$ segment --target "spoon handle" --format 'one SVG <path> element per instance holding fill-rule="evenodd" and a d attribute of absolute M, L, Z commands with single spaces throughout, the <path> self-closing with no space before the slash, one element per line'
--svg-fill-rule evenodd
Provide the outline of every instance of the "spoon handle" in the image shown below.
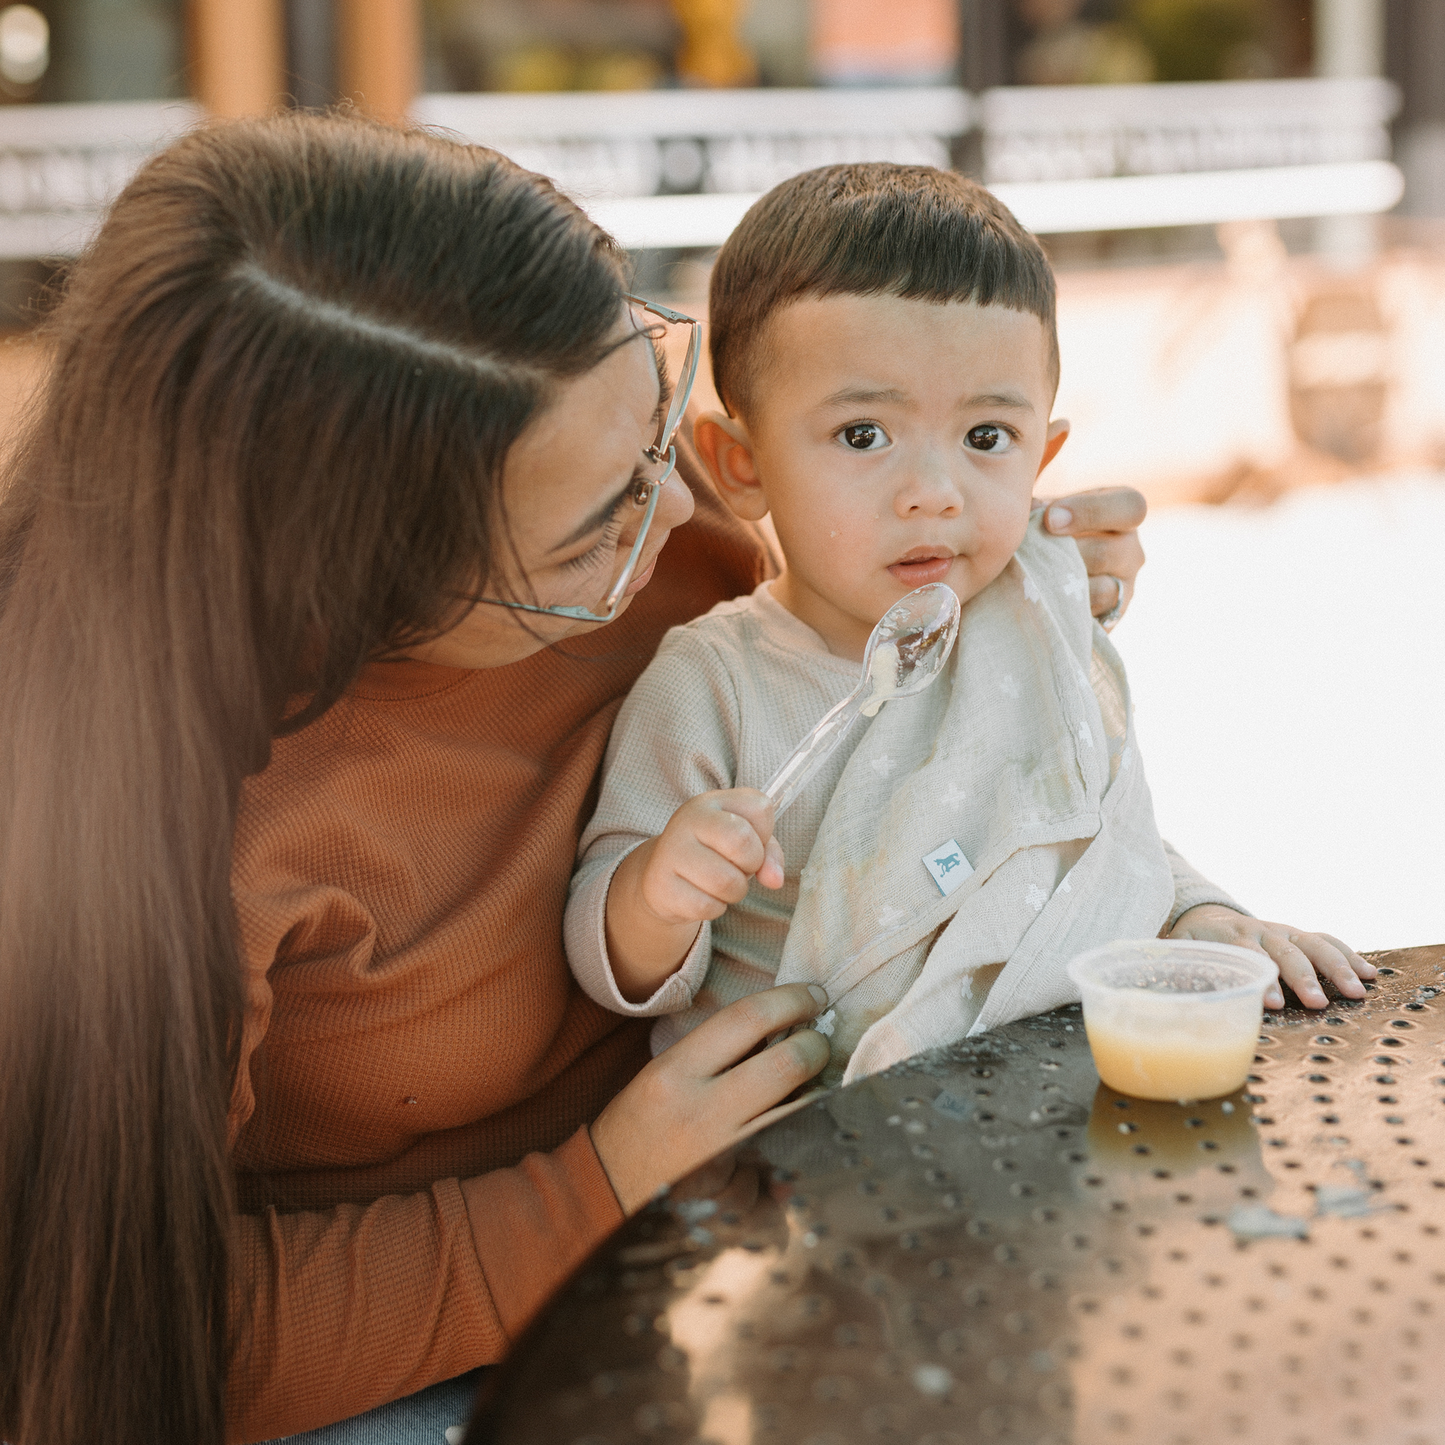
<path fill-rule="evenodd" d="M 860 682 L 859 686 L 825 715 L 797 746 L 762 791 L 774 804 L 776 820 L 793 801 L 842 741 L 860 713 L 863 702 L 864 684 Z"/>

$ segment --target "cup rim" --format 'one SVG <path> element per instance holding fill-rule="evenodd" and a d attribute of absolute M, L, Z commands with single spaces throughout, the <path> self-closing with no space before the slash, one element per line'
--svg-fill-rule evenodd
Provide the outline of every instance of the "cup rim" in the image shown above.
<path fill-rule="evenodd" d="M 1261 995 L 1278 976 L 1278 965 L 1266 955 L 1237 945 L 1182 939 L 1158 939 L 1134 940 L 1120 939 L 1075 955 L 1067 965 L 1068 976 L 1082 991 L 1087 987 L 1118 997 L 1142 998 L 1146 996 L 1161 1003 L 1185 1000 L 1201 1004 L 1221 1003 L 1253 993 Z M 1120 987 L 1101 980 L 1094 973 L 1094 967 L 1123 948 L 1140 951 L 1157 951 L 1162 955 L 1204 954 L 1242 967 L 1251 975 L 1248 980 L 1230 987 L 1202 993 L 1164 993 Z"/>

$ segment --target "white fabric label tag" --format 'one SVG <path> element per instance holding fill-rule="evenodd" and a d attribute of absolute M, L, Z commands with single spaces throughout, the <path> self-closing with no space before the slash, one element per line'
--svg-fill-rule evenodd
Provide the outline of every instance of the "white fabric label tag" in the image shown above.
<path fill-rule="evenodd" d="M 972 874 L 973 869 L 956 840 L 950 840 L 923 858 L 922 861 L 944 896 L 948 896 Z"/>

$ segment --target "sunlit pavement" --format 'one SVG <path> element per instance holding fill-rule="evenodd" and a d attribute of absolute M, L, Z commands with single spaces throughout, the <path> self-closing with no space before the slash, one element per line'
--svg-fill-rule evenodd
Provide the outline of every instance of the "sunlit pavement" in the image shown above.
<path fill-rule="evenodd" d="M 1295 492 L 1268 509 L 1184 507 L 1155 511 L 1142 533 L 1149 558 L 1133 608 L 1113 635 L 1130 669 L 1141 745 L 1162 832 L 1198 867 L 1261 916 L 1335 933 L 1361 949 L 1445 941 L 1445 474 L 1419 474 Z"/>

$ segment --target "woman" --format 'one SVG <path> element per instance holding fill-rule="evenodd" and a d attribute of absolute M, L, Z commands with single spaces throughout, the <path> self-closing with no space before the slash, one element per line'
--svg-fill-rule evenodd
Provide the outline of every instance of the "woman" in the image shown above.
<path fill-rule="evenodd" d="M 264 1440 L 330 1423 L 495 1360 L 553 1288 L 631 1209 L 752 1129 L 827 1057 L 810 1030 L 754 1055 L 762 1040 L 816 1011 L 806 989 L 782 988 L 730 1008 L 654 1063 L 638 1029 L 595 1008 L 569 983 L 559 925 L 574 849 L 615 707 L 667 627 L 756 584 L 767 558 L 705 493 L 694 496 L 669 464 L 667 394 L 648 342 L 657 315 L 625 301 L 621 253 L 550 185 L 486 151 L 335 118 L 292 116 L 193 134 L 150 163 L 120 198 L 53 321 L 55 364 L 0 501 L 0 1338 L 0 1436 L 19 1445 Z M 1101 556 L 1107 570 L 1133 577 L 1137 545 L 1129 534 Z M 1128 494 L 1102 506 L 1137 526 Z"/>

